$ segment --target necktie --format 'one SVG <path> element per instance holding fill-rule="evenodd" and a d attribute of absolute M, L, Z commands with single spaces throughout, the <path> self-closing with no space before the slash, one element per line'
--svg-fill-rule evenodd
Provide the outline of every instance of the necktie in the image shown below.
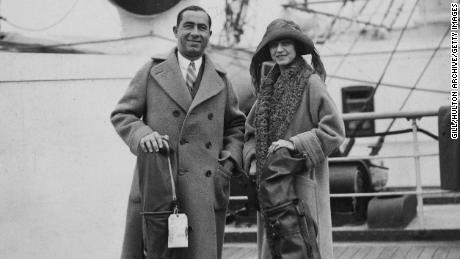
<path fill-rule="evenodd" d="M 193 85 L 196 80 L 196 70 L 194 62 L 192 60 L 189 65 L 187 71 L 186 80 L 186 84 L 190 92 L 191 94 L 193 90 Z"/>

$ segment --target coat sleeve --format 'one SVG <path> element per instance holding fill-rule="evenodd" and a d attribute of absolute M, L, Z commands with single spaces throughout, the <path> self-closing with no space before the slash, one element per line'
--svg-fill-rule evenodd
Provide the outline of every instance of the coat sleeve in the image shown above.
<path fill-rule="evenodd" d="M 244 113 L 239 110 L 239 106 L 237 97 L 231 84 L 228 79 L 224 75 L 224 80 L 226 84 L 227 88 L 227 101 L 224 122 L 223 150 L 221 153 L 220 159 L 223 160 L 230 158 L 234 161 L 236 171 L 241 172 L 242 164 L 242 153 L 244 134 L 244 124 L 246 119 Z"/>
<path fill-rule="evenodd" d="M 294 145 L 297 151 L 301 152 L 307 158 L 307 165 L 310 167 L 315 167 L 326 159 L 327 156 L 340 146 L 344 139 L 344 127 L 343 120 L 332 99 L 327 91 L 324 83 L 317 75 L 311 75 L 309 82 L 310 91 L 309 98 L 309 110 L 312 121 L 314 123 L 315 127 L 311 130 L 301 133 L 290 138 Z"/>
<path fill-rule="evenodd" d="M 256 142 L 255 135 L 256 130 L 255 127 L 255 112 L 257 105 L 257 100 L 252 107 L 248 115 L 245 125 L 245 136 L 244 141 L 245 141 L 243 149 L 243 160 L 244 170 L 249 173 L 250 165 L 252 160 L 255 159 Z"/>
<path fill-rule="evenodd" d="M 130 83 L 128 88 L 120 100 L 111 114 L 111 121 L 116 131 L 128 146 L 133 154 L 138 155 L 139 149 L 138 149 L 141 138 L 153 132 L 153 130 L 142 121 L 146 107 L 146 96 L 147 82 L 152 62 L 148 62 L 139 70 Z"/>

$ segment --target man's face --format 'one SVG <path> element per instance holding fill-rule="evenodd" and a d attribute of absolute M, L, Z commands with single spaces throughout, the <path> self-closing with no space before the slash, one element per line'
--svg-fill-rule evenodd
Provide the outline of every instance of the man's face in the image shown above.
<path fill-rule="evenodd" d="M 179 52 L 185 57 L 193 60 L 198 58 L 202 56 L 207 45 L 212 32 L 210 31 L 208 18 L 207 14 L 201 11 L 186 11 L 182 14 L 182 18 L 179 25 L 175 26 L 173 30 L 178 42 L 177 45 Z"/>

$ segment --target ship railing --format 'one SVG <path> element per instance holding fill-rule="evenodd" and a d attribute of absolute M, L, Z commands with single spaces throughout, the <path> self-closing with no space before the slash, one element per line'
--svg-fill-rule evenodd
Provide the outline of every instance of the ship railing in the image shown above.
<path fill-rule="evenodd" d="M 390 191 L 359 193 L 336 193 L 329 195 L 334 198 L 347 197 L 370 197 L 383 196 L 406 195 L 416 195 L 417 199 L 417 214 L 419 218 L 420 227 L 425 230 L 424 204 L 423 199 L 423 195 L 447 193 L 450 191 L 444 190 L 424 190 L 422 186 L 422 179 L 420 162 L 420 158 L 427 157 L 439 156 L 439 153 L 420 153 L 417 121 L 424 117 L 429 117 L 438 116 L 438 110 L 431 111 L 407 111 L 378 113 L 376 112 L 350 113 L 343 115 L 344 121 L 374 120 L 381 119 L 406 119 L 411 122 L 412 132 L 412 155 L 386 155 L 364 156 L 330 157 L 329 162 L 337 162 L 363 160 L 382 159 L 399 159 L 404 158 L 408 159 L 413 158 L 415 167 L 415 191 Z"/>
<path fill-rule="evenodd" d="M 383 119 L 406 119 L 411 122 L 412 132 L 412 142 L 413 150 L 411 155 L 386 155 L 364 156 L 331 157 L 330 157 L 328 162 L 338 162 L 362 160 L 385 159 L 399 159 L 404 158 L 408 159 L 413 158 L 415 166 L 415 191 L 385 191 L 377 192 L 355 193 L 338 193 L 330 194 L 330 198 L 355 197 L 369 197 L 384 196 L 407 195 L 416 195 L 417 199 L 417 214 L 420 219 L 420 227 L 425 230 L 424 209 L 423 195 L 427 195 L 447 193 L 451 191 L 443 190 L 424 190 L 422 186 L 422 179 L 420 162 L 420 158 L 425 157 L 430 157 L 439 156 L 439 153 L 420 153 L 417 121 L 424 117 L 431 117 L 438 116 L 438 110 L 431 110 L 427 111 L 410 111 L 388 112 L 380 113 L 374 112 L 352 113 L 343 114 L 344 121 L 354 121 L 374 119 L 374 120 Z M 231 196 L 230 201 L 247 201 L 247 196 Z"/>

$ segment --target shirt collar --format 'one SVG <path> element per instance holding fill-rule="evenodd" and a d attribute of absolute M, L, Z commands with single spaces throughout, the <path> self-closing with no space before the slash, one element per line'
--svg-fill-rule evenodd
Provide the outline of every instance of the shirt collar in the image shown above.
<path fill-rule="evenodd" d="M 185 79 L 186 76 L 188 67 L 191 61 L 183 56 L 178 50 L 177 52 L 178 62 L 182 73 Z M 200 69 L 203 61 L 203 56 L 193 61 L 195 63 L 195 67 L 197 72 L 197 74 Z"/>

